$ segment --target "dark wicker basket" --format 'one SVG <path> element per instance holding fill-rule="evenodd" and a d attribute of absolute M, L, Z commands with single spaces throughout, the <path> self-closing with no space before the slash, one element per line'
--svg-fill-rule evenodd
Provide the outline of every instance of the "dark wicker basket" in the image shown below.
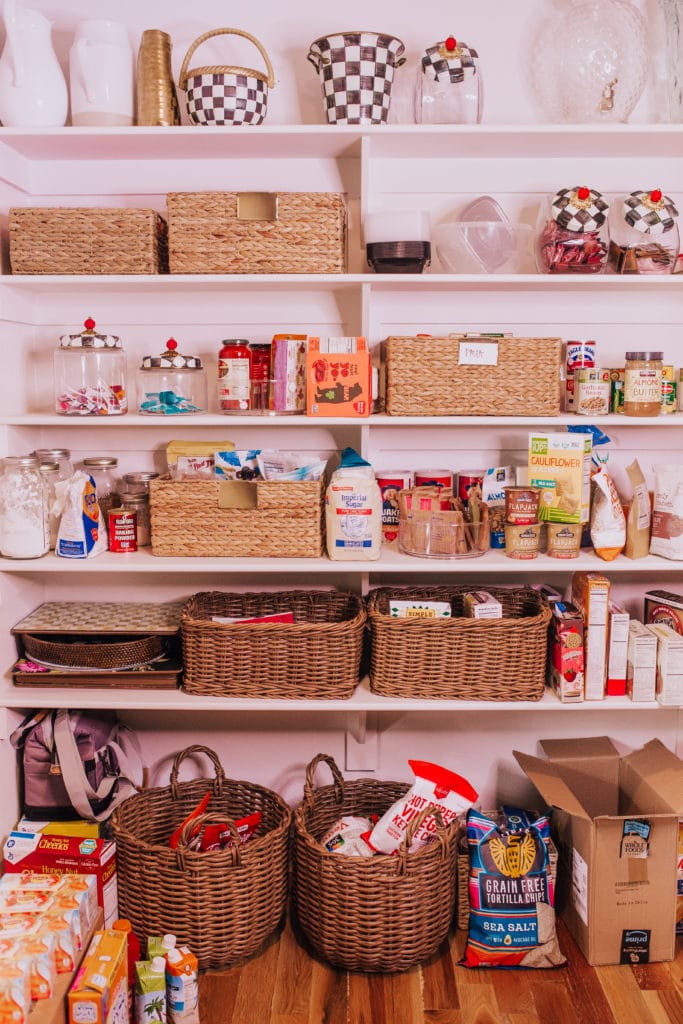
<path fill-rule="evenodd" d="M 106 669 L 120 669 L 148 663 L 164 654 L 164 636 L 158 636 L 88 636 L 83 634 L 59 637 L 30 634 L 23 634 L 22 639 L 25 653 L 28 658 L 58 666 Z"/>
<path fill-rule="evenodd" d="M 179 944 L 187 944 L 197 957 L 201 969 L 225 967 L 254 954 L 279 924 L 286 908 L 288 869 L 288 839 L 292 813 L 279 795 L 259 785 L 227 779 L 216 754 L 207 747 L 193 745 L 180 752 L 174 760 L 169 786 L 142 791 L 122 803 L 112 815 L 111 826 L 116 843 L 120 915 L 130 919 L 135 932 L 143 937 L 173 932 Z M 206 812 L 223 816 L 233 822 L 258 810 L 262 817 L 257 833 L 244 844 L 215 851 L 193 851 L 180 844 L 176 850 L 169 847 L 169 839 L 210 788 L 212 793 Z M 215 778 L 178 782 L 180 762 L 195 754 L 206 754 L 214 764 Z"/>
<path fill-rule="evenodd" d="M 541 699 L 545 685 L 548 630 L 551 614 L 539 593 L 530 587 L 487 587 L 488 591 L 503 605 L 503 618 L 482 620 L 464 617 L 463 596 L 472 586 L 377 587 L 368 597 L 368 616 L 371 638 L 370 686 L 373 692 L 387 696 L 423 698 L 516 701 Z M 451 603 L 451 619 L 392 618 L 388 612 L 391 598 L 446 601 Z"/>
<path fill-rule="evenodd" d="M 181 624 L 184 671 L 183 689 L 190 693 L 241 697 L 350 698 L 358 682 L 366 615 L 362 597 L 346 591 L 297 591 L 244 593 L 206 592 L 195 594 L 183 609 Z M 240 623 L 225 624 L 213 622 L 212 617 L 255 617 L 289 610 L 294 613 L 294 622 Z"/>
<path fill-rule="evenodd" d="M 313 954 L 337 967 L 348 970 L 372 972 L 407 971 L 433 954 L 446 936 L 453 919 L 456 898 L 458 821 L 437 830 L 437 840 L 410 853 L 410 839 L 422 816 L 415 818 L 397 855 L 378 854 L 364 859 L 330 852 L 319 842 L 329 827 L 343 815 L 381 815 L 410 788 L 407 783 L 363 779 L 345 782 L 333 758 L 319 753 L 308 765 L 303 800 L 294 812 L 294 875 L 292 896 L 294 925 Z M 313 776 L 320 761 L 326 761 L 334 777 L 334 784 L 313 789 Z"/>

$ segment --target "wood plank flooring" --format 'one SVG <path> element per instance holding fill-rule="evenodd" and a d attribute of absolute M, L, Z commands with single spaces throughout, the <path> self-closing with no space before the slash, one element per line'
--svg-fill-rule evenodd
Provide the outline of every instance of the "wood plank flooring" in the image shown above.
<path fill-rule="evenodd" d="M 244 966 L 203 974 L 200 983 L 201 1024 L 683 1024 L 683 940 L 679 939 L 676 958 L 672 963 L 590 968 L 560 920 L 558 930 L 561 948 L 570 961 L 566 969 L 533 971 L 469 970 L 458 966 L 467 934 L 457 930 L 436 956 L 420 968 L 399 975 L 369 975 L 338 971 L 311 958 L 296 941 L 288 924 L 259 955 Z"/>

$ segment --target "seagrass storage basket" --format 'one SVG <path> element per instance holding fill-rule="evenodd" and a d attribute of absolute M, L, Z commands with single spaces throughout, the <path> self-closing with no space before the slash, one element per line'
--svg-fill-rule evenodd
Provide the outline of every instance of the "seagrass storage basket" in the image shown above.
<path fill-rule="evenodd" d="M 175 480 L 161 478 L 150 481 L 151 553 L 160 556 L 321 558 L 324 547 L 324 481 L 241 481 Z M 225 493 L 232 507 L 219 507 Z"/>
<path fill-rule="evenodd" d="M 552 614 L 539 593 L 529 586 L 488 587 L 489 592 L 503 605 L 502 619 L 477 619 L 464 617 L 463 596 L 471 586 L 384 586 L 371 590 L 368 599 L 368 618 L 370 633 L 370 687 L 373 692 L 387 696 L 401 697 L 503 701 L 540 700 L 545 686 L 548 629 Z M 389 615 L 391 598 L 446 601 L 451 604 L 451 619 L 393 618 Z"/>
<path fill-rule="evenodd" d="M 388 337 L 384 344 L 386 371 L 386 408 L 389 415 L 423 416 L 477 415 L 482 416 L 555 416 L 560 414 L 560 371 L 562 356 L 561 338 L 506 338 L 466 339 L 455 335 L 448 337 Z M 473 352 L 474 345 L 483 351 Z"/>
<path fill-rule="evenodd" d="M 343 195 L 335 193 L 303 193 L 194 192 L 167 194 L 170 273 L 199 274 L 325 274 L 344 273 L 346 268 L 346 214 Z"/>
<path fill-rule="evenodd" d="M 181 628 L 184 670 L 183 689 L 189 693 L 239 697 L 266 697 L 342 699 L 351 697 L 359 679 L 366 615 L 363 599 L 355 594 L 339 591 L 310 590 L 248 593 L 206 592 L 195 594 L 187 603 L 182 613 Z M 214 616 L 225 618 L 261 617 L 288 611 L 293 612 L 294 622 L 221 623 L 213 621 Z"/>
<path fill-rule="evenodd" d="M 293 924 L 300 938 L 314 955 L 341 969 L 370 972 L 395 972 L 408 970 L 433 955 L 447 934 L 453 919 L 456 898 L 458 821 L 437 829 L 435 841 L 410 853 L 409 847 L 413 832 L 423 817 L 414 818 L 398 854 L 376 854 L 369 858 L 346 856 L 328 851 L 319 840 L 342 815 L 381 815 L 410 788 L 406 783 L 364 779 L 345 781 L 332 757 L 319 753 L 307 767 L 303 799 L 294 812 Z M 314 774 L 319 762 L 326 762 L 333 774 L 334 784 L 314 788 Z"/>
<path fill-rule="evenodd" d="M 46 208 L 12 208 L 9 212 L 9 247 L 11 271 L 15 274 L 101 274 L 112 275 L 164 273 L 168 271 L 167 223 L 152 209 L 91 208 Z"/>
<path fill-rule="evenodd" d="M 292 814 L 284 800 L 277 794 L 257 784 L 227 779 L 216 754 L 207 747 L 192 745 L 174 757 L 169 786 L 141 791 L 121 804 L 112 815 L 111 826 L 116 845 L 120 914 L 130 919 L 135 933 L 144 936 L 173 933 L 179 944 L 187 944 L 196 955 L 201 969 L 226 967 L 256 953 L 283 918 L 287 897 L 289 832 Z M 169 839 L 210 789 L 211 795 L 207 809 L 211 819 L 234 822 L 259 810 L 262 818 L 256 832 L 243 846 L 233 840 L 232 846 L 216 850 L 200 851 L 189 848 L 188 839 L 191 828 L 186 828 L 176 849 L 169 848 Z M 179 769 L 183 760 L 205 754 L 213 763 L 216 777 L 179 781 Z"/>

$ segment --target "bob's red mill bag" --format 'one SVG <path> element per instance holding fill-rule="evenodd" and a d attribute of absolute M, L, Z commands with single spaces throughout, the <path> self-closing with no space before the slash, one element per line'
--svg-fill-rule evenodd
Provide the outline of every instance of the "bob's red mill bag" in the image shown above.
<path fill-rule="evenodd" d="M 496 820 L 472 808 L 467 815 L 467 833 L 469 856 L 469 894 L 470 910 L 468 939 L 462 964 L 468 967 L 545 968 L 565 965 L 566 959 L 560 952 L 555 929 L 554 894 L 549 859 L 550 828 L 547 816 L 536 817 L 524 810 L 505 807 Z"/>

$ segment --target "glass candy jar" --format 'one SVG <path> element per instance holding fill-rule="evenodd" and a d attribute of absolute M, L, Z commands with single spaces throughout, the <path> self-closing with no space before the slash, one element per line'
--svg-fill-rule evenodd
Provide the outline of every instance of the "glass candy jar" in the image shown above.
<path fill-rule="evenodd" d="M 0 554 L 7 558 L 26 559 L 42 557 L 49 551 L 50 539 L 48 516 L 48 486 L 39 469 L 39 460 L 33 456 L 13 457 L 4 458 L 0 480 Z"/>
<path fill-rule="evenodd" d="M 610 210 L 609 221 L 610 238 L 608 264 L 613 271 L 620 274 L 672 274 L 677 262 L 679 251 L 679 233 L 677 225 L 678 212 L 672 200 L 658 189 L 649 192 L 637 191 L 630 194 L 620 203 L 613 203 Z"/>
<path fill-rule="evenodd" d="M 55 411 L 60 415 L 78 416 L 122 415 L 128 407 L 126 384 L 126 357 L 118 336 L 101 334 L 95 330 L 96 324 L 92 317 L 84 321 L 85 330 L 79 334 L 64 335 L 60 339 L 60 345 L 54 354 Z"/>
<path fill-rule="evenodd" d="M 445 41 L 436 43 L 426 49 L 418 65 L 414 98 L 414 114 L 416 123 L 435 124 L 472 124 L 481 122 L 483 100 L 481 71 L 478 62 L 478 52 L 450 35 Z"/>
<path fill-rule="evenodd" d="M 537 259 L 539 271 L 543 273 L 598 273 L 605 267 L 608 248 L 608 225 L 607 221 L 608 205 L 602 194 L 585 186 L 560 190 L 543 204 L 540 211 L 537 239 Z"/>
<path fill-rule="evenodd" d="M 207 412 L 207 384 L 205 371 L 200 357 L 185 355 L 178 351 L 176 339 L 170 338 L 167 343 L 165 351 L 157 356 L 147 356 L 143 358 L 137 377 L 138 389 L 138 405 L 140 413 L 154 415 L 172 415 Z"/>

